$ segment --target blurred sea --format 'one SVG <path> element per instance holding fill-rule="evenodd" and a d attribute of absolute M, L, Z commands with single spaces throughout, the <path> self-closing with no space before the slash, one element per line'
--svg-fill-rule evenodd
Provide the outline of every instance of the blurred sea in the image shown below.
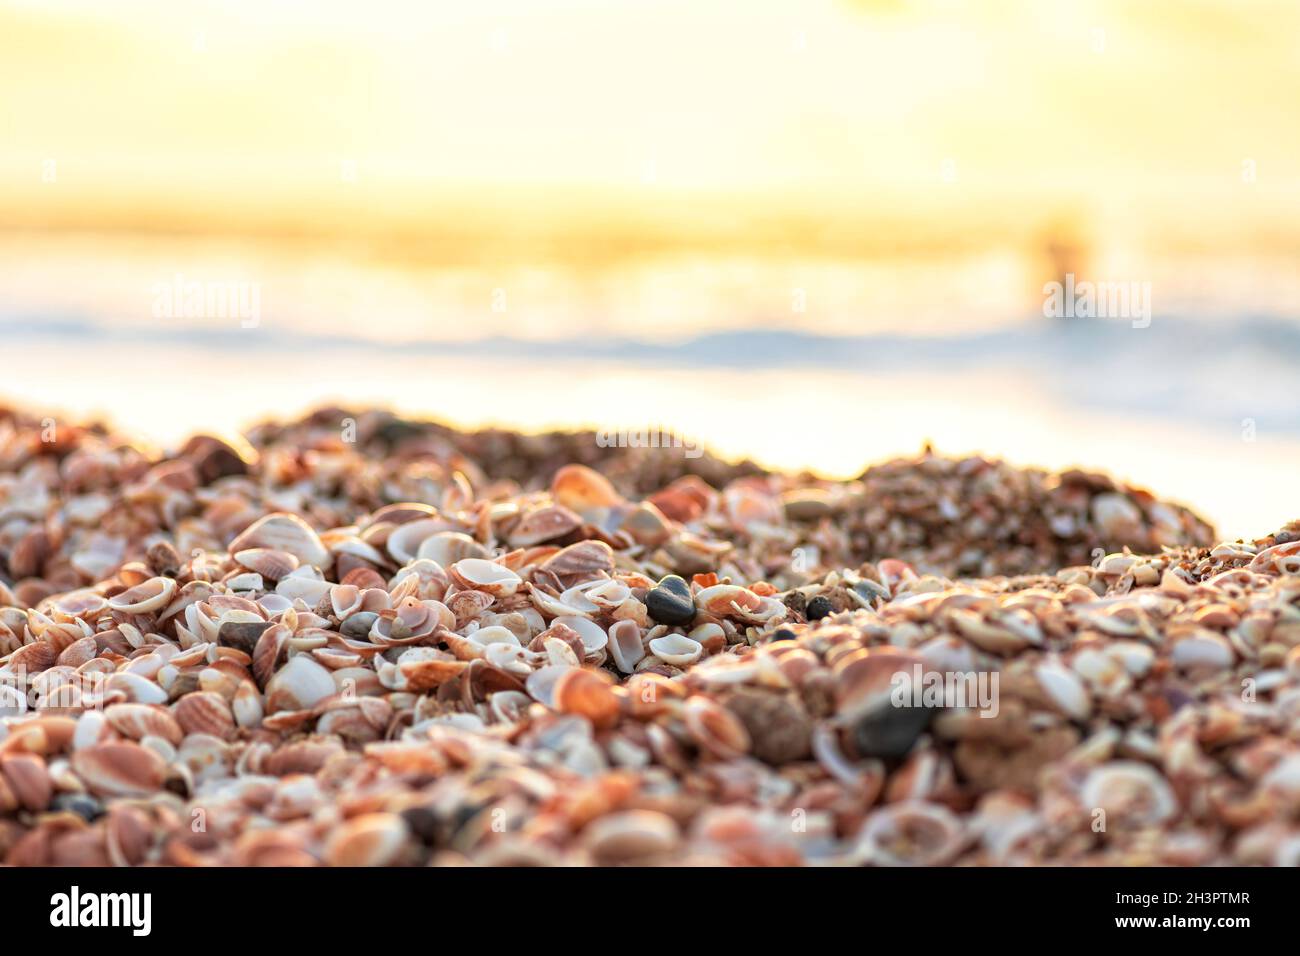
<path fill-rule="evenodd" d="M 1296 476 L 1300 469 L 1300 279 L 1294 267 L 1170 262 L 1109 275 L 1152 281 L 1153 315 L 1147 328 L 1126 320 L 1044 319 L 1040 273 L 1011 255 L 865 262 L 709 257 L 637 259 L 591 272 L 531 266 L 414 268 L 340 254 L 305 256 L 203 242 L 105 246 L 90 236 L 83 246 L 70 241 L 0 243 L 0 399 L 57 417 L 101 415 L 131 434 L 168 446 L 197 430 L 232 433 L 261 418 L 292 416 L 324 402 L 384 405 L 466 426 L 670 428 L 724 455 L 837 476 L 853 476 L 874 460 L 916 452 L 927 440 L 944 453 L 980 452 L 1024 464 L 1101 469 L 1191 505 L 1215 522 L 1224 536 L 1263 535 L 1300 513 Z M 160 289 L 176 282 L 257 284 L 256 327 L 234 315 L 155 315 Z"/>

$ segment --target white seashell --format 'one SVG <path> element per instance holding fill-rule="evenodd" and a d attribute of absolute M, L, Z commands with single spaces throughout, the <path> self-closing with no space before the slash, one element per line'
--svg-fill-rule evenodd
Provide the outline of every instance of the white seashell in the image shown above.
<path fill-rule="evenodd" d="M 557 637 L 548 637 L 543 641 L 548 660 L 551 664 L 569 667 L 577 667 L 581 662 L 577 657 L 572 647 L 565 641 Z"/>
<path fill-rule="evenodd" d="M 1159 824 L 1169 819 L 1177 813 L 1178 803 L 1173 791 L 1162 775 L 1148 765 L 1134 761 L 1115 761 L 1095 768 L 1084 782 L 1080 795 L 1083 805 L 1089 809 L 1097 808 L 1105 810 L 1114 821 L 1124 826 L 1137 827 Z"/>
<path fill-rule="evenodd" d="M 1139 678 L 1145 677 L 1150 670 L 1154 662 L 1155 656 L 1154 650 L 1148 645 L 1135 641 L 1116 641 L 1111 643 L 1106 647 L 1104 652 L 1117 660 L 1132 677 Z"/>
<path fill-rule="evenodd" d="M 609 639 L 606 631 L 590 619 L 578 616 L 557 617 L 553 623 L 562 624 L 577 632 L 585 650 L 589 654 L 593 654 L 605 648 Z"/>
<path fill-rule="evenodd" d="M 482 591 L 499 598 L 514 594 L 522 582 L 521 578 L 511 570 L 496 562 L 478 558 L 465 558 L 450 566 L 449 572 L 454 580 L 462 587 Z"/>
<path fill-rule="evenodd" d="M 650 652 L 664 662 L 676 666 L 686 666 L 698 660 L 703 652 L 703 647 L 699 642 L 680 634 L 670 633 L 651 640 L 648 645 Z"/>
<path fill-rule="evenodd" d="M 328 567 L 332 560 L 332 556 L 315 531 L 302 519 L 292 514 L 277 512 L 260 518 L 234 538 L 228 549 L 231 554 L 246 550 L 258 548 L 288 552 L 305 564 L 323 568 Z"/>
<path fill-rule="evenodd" d="M 309 709 L 322 700 L 336 693 L 336 685 L 329 671 L 306 655 L 299 654 L 291 658 L 272 678 L 267 687 L 266 695 L 267 711 L 273 713 L 284 710 L 298 710 Z"/>
<path fill-rule="evenodd" d="M 517 647 L 522 646 L 519 637 L 507 628 L 499 625 L 482 627 L 472 633 L 471 638 L 478 643 L 483 645 L 500 644 L 509 644 Z"/>
<path fill-rule="evenodd" d="M 644 658 L 646 653 L 640 628 L 634 620 L 621 620 L 612 625 L 608 631 L 608 650 L 620 672 L 631 674 L 638 663 Z"/>
<path fill-rule="evenodd" d="M 132 701 L 145 704 L 165 704 L 168 700 L 168 694 L 157 684 L 135 673 L 123 671 L 110 675 L 104 683 L 108 691 L 119 690 L 126 692 Z"/>
<path fill-rule="evenodd" d="M 1221 670 L 1231 667 L 1235 659 L 1234 651 L 1228 641 L 1216 634 L 1207 632 L 1188 636 L 1175 643 L 1169 657 L 1177 667 L 1184 669 L 1207 669 Z"/>
<path fill-rule="evenodd" d="M 329 593 L 333 585 L 324 580 L 320 572 L 309 564 L 305 564 L 286 576 L 276 585 L 276 593 L 292 600 L 301 600 L 310 608 L 317 606 Z"/>
<path fill-rule="evenodd" d="M 263 713 L 261 706 L 261 696 L 256 687 L 248 681 L 241 683 L 230 703 L 230 709 L 240 727 L 255 727 L 260 724 Z"/>
<path fill-rule="evenodd" d="M 479 559 L 487 558 L 490 553 L 488 549 L 468 535 L 460 532 L 444 531 L 426 538 L 418 548 L 417 558 L 432 560 L 444 568 L 461 560 L 470 558 Z"/>
<path fill-rule="evenodd" d="M 1053 705 L 1070 717 L 1077 720 L 1085 720 L 1092 713 L 1092 701 L 1082 682 L 1075 673 L 1056 662 L 1044 662 L 1036 668 L 1035 675 L 1039 684 Z"/>
<path fill-rule="evenodd" d="M 388 552 L 399 565 L 406 565 L 415 560 L 421 544 L 434 535 L 446 531 L 451 527 L 448 522 L 440 518 L 425 518 L 407 522 L 390 531 L 386 545 Z"/>
<path fill-rule="evenodd" d="M 598 613 L 602 610 L 602 606 L 590 600 L 586 593 L 591 583 L 589 582 L 572 587 L 561 593 L 560 598 L 561 603 L 576 609 L 583 614 L 593 614 Z"/>
<path fill-rule="evenodd" d="M 531 697 L 549 708 L 553 709 L 555 698 L 555 686 L 561 676 L 570 669 L 571 666 L 551 664 L 534 671 L 525 682 L 526 690 Z"/>
<path fill-rule="evenodd" d="M 494 666 L 521 676 L 526 676 L 532 673 L 533 668 L 527 662 L 528 652 L 522 645 L 498 642 L 487 645 L 483 659 Z"/>
<path fill-rule="evenodd" d="M 108 605 L 114 611 L 130 614 L 146 614 L 155 612 L 167 606 L 175 595 L 178 585 L 174 579 L 162 577 L 155 577 L 108 599 Z"/>
<path fill-rule="evenodd" d="M 107 721 L 102 711 L 87 710 L 78 717 L 73 736 L 72 749 L 79 750 L 94 746 L 106 738 L 108 731 Z"/>

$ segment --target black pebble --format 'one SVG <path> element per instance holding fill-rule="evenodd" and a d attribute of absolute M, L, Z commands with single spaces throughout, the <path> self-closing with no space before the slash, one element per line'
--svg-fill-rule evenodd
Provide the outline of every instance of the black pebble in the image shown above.
<path fill-rule="evenodd" d="M 679 576 L 670 575 L 664 577 L 657 586 L 647 593 L 646 604 L 649 615 L 657 622 L 672 626 L 686 626 L 694 619 L 696 611 L 689 584 Z"/>
<path fill-rule="evenodd" d="M 78 793 L 63 793 L 55 796 L 51 803 L 51 810 L 74 813 L 88 822 L 92 822 L 104 815 L 104 808 L 98 800 L 86 794 Z"/>
<path fill-rule="evenodd" d="M 806 608 L 806 616 L 809 621 L 819 620 L 833 613 L 834 609 L 832 604 L 829 599 L 824 596 L 818 596 L 809 601 Z"/>
<path fill-rule="evenodd" d="M 860 716 L 855 723 L 853 734 L 854 747 L 860 757 L 872 757 L 893 758 L 904 756 L 928 726 L 935 712 L 932 708 L 923 707 L 895 707 L 887 701 L 869 712 Z"/>

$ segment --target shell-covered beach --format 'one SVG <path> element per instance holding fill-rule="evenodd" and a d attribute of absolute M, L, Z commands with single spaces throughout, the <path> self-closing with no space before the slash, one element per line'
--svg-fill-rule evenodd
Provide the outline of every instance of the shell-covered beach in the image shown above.
<path fill-rule="evenodd" d="M 0 851 L 8 864 L 138 865 L 771 864 L 1295 864 L 1299 852 L 1300 524 L 1287 522 L 1251 541 L 1222 542 L 1195 512 L 1094 472 L 1049 473 L 983 458 L 922 454 L 872 465 L 856 481 L 832 482 L 653 447 L 620 447 L 591 433 L 464 432 L 379 411 L 324 408 L 303 420 L 261 424 L 235 444 L 199 434 L 171 454 L 149 454 L 101 427 L 56 426 L 13 410 L 0 417 Z M 971 695 L 952 699 L 954 677 Z"/>

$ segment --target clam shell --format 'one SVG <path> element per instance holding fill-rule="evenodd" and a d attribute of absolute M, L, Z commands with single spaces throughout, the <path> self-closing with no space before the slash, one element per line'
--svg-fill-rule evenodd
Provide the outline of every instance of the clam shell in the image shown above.
<path fill-rule="evenodd" d="M 140 703 L 123 703 L 109 706 L 104 712 L 105 719 L 111 728 L 124 736 L 137 741 L 146 736 L 159 736 L 174 745 L 179 745 L 183 739 L 184 733 L 174 717 L 165 710 L 158 707 Z"/>
<path fill-rule="evenodd" d="M 570 464 L 559 469 L 552 480 L 551 495 L 559 505 L 585 515 L 596 510 L 615 506 L 622 503 L 623 499 L 605 477 L 589 467 L 577 464 Z"/>
<path fill-rule="evenodd" d="M 232 556 L 236 562 L 272 582 L 277 582 L 298 568 L 301 563 L 298 557 L 288 551 L 265 548 L 254 548 L 235 552 Z"/>
<path fill-rule="evenodd" d="M 583 833 L 584 844 L 599 865 L 641 862 L 673 853 L 680 844 L 681 836 L 677 823 L 665 813 L 648 810 L 631 810 L 604 816 L 592 822 Z"/>
<path fill-rule="evenodd" d="M 704 750 L 721 759 L 732 759 L 748 752 L 751 746 L 751 740 L 743 723 L 732 713 L 709 698 L 701 695 L 695 695 L 687 699 L 682 713 L 688 731 L 695 742 Z"/>
<path fill-rule="evenodd" d="M 278 512 L 263 517 L 252 523 L 230 543 L 229 550 L 232 554 L 254 549 L 266 549 L 287 552 L 303 564 L 321 568 L 328 567 L 332 557 L 318 535 L 305 521 L 293 514 Z"/>
<path fill-rule="evenodd" d="M 110 741 L 75 751 L 70 758 L 72 768 L 90 791 L 102 796 L 147 796 L 160 788 L 166 775 L 166 762 L 152 750 L 132 742 Z"/>
<path fill-rule="evenodd" d="M 554 709 L 562 713 L 576 714 L 585 717 L 598 729 L 612 726 L 617 720 L 620 709 L 620 703 L 605 672 L 574 667 L 559 675 L 553 689 Z"/>
<path fill-rule="evenodd" d="M 649 651 L 664 662 L 676 666 L 683 667 L 693 663 L 700 658 L 703 652 L 703 647 L 699 642 L 680 634 L 670 633 L 653 639 L 648 642 Z"/>
<path fill-rule="evenodd" d="M 386 866 L 397 862 L 409 837 L 408 827 L 400 815 L 390 813 L 374 813 L 352 818 L 339 827 L 331 838 L 325 850 L 325 859 L 331 866 L 354 867 Z"/>
<path fill-rule="evenodd" d="M 396 528 L 389 534 L 385 547 L 394 560 L 400 565 L 405 565 L 417 559 L 419 549 L 426 540 L 438 534 L 450 531 L 453 527 L 444 519 L 433 517 L 409 521 Z"/>
<path fill-rule="evenodd" d="M 641 628 L 634 620 L 621 620 L 612 625 L 607 632 L 609 652 L 619 670 L 627 675 L 633 673 L 635 667 L 644 657 L 646 653 L 642 639 Z"/>
<path fill-rule="evenodd" d="M 169 604 L 177 592 L 178 584 L 173 578 L 155 577 L 116 595 L 108 599 L 108 606 L 114 611 L 130 614 L 145 614 L 157 612 Z"/>
<path fill-rule="evenodd" d="M 185 695 L 174 705 L 173 712 L 177 722 L 186 734 L 198 733 L 207 734 L 224 739 L 229 737 L 235 729 L 236 723 L 230 706 L 223 696 L 213 693 L 200 691 Z"/>
<path fill-rule="evenodd" d="M 541 564 L 540 570 L 553 574 L 568 586 L 580 581 L 584 581 L 610 574 L 615 566 L 613 552 L 609 545 L 601 541 L 587 540 L 565 547 Z"/>
<path fill-rule="evenodd" d="M 496 598 L 504 597 L 514 594 L 522 582 L 521 578 L 511 570 L 496 562 L 478 558 L 466 558 L 455 563 L 448 569 L 454 581 L 461 587 L 487 593 Z"/>
<path fill-rule="evenodd" d="M 530 547 L 568 534 L 580 527 L 583 522 L 581 517 L 571 510 L 561 505 L 551 505 L 531 510 L 509 531 L 508 540 L 512 547 Z"/>
<path fill-rule="evenodd" d="M 266 713 L 275 713 L 279 711 L 309 709 L 326 698 L 336 694 L 336 687 L 329 671 L 306 655 L 298 654 L 290 659 L 271 679 L 266 688 Z"/>

